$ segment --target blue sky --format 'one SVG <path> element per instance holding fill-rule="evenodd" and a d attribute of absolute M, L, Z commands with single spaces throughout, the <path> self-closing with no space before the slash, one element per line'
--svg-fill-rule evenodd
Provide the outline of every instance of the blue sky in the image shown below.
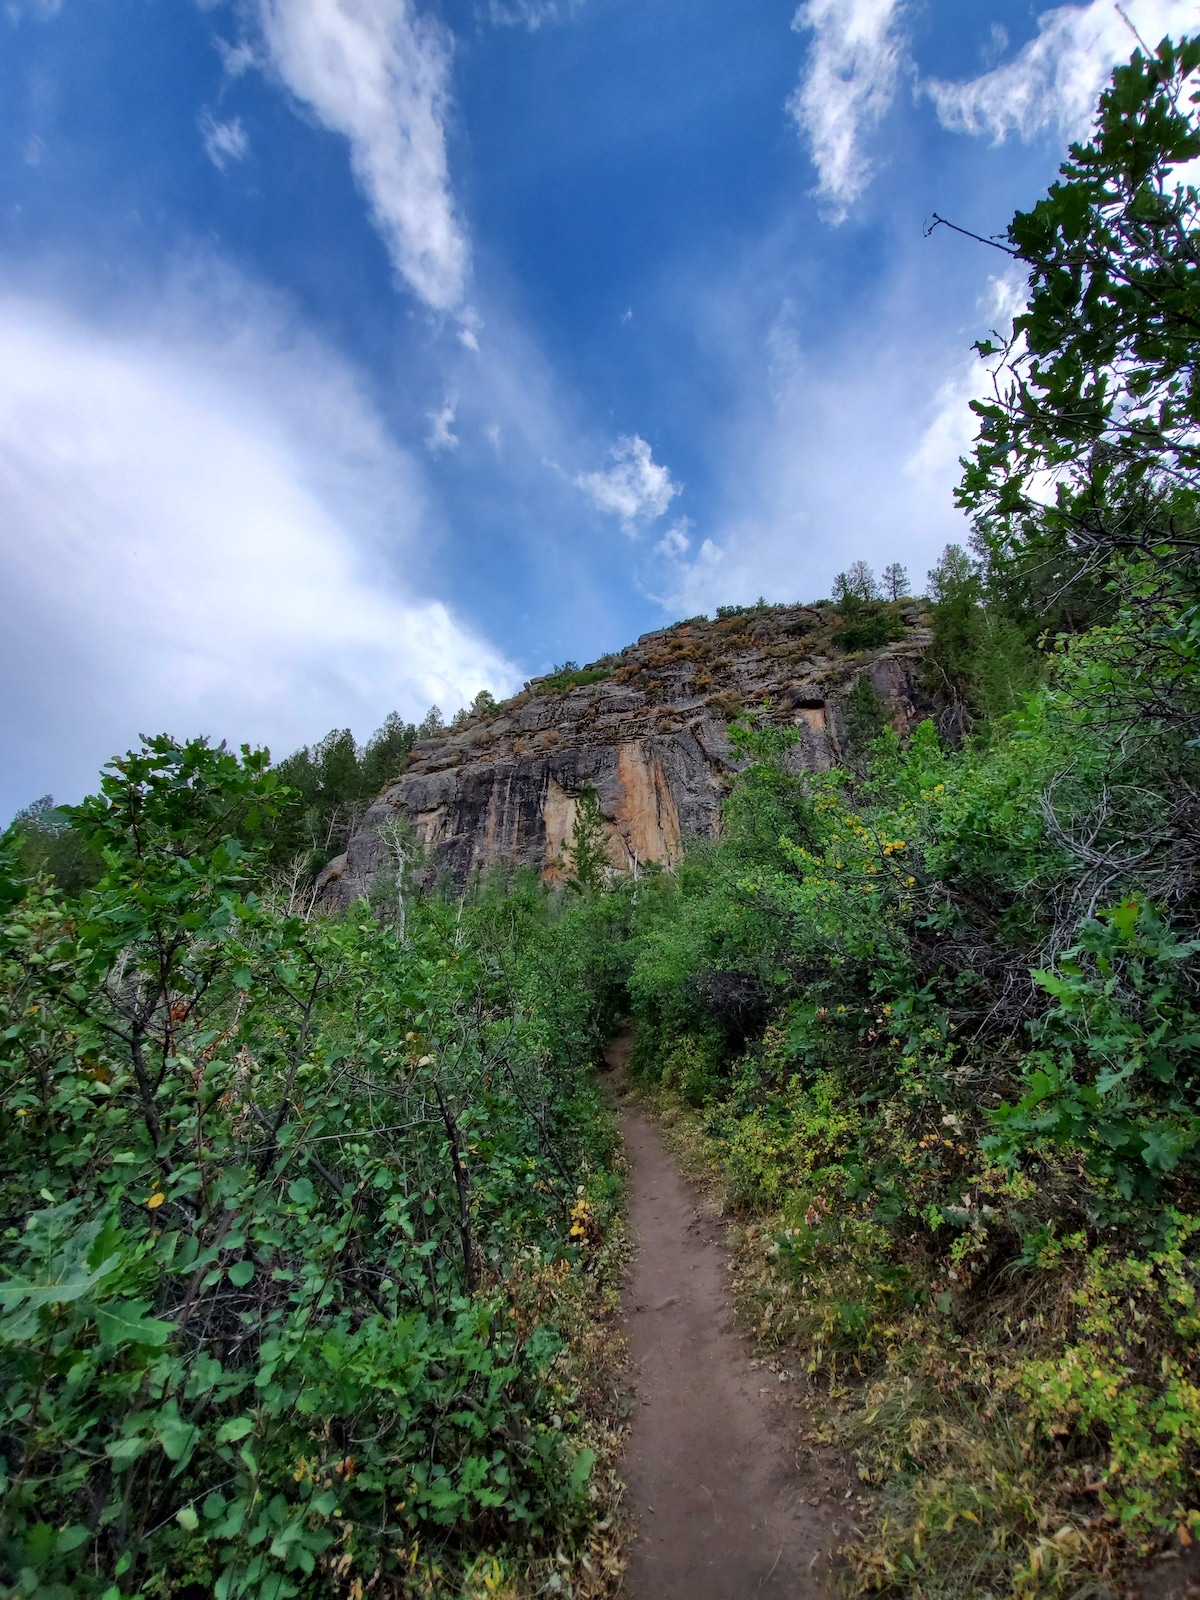
<path fill-rule="evenodd" d="M 1131 33 L 1110 0 L 1054 7 L 1000 0 L 535 0 L 10 0 L 0 11 L 0 569 L 5 593 L 2 811 L 46 793 L 76 799 L 109 754 L 158 729 L 267 742 L 278 755 L 341 724 L 365 738 L 392 707 L 415 719 L 434 700 L 448 713 L 484 685 L 502 694 L 559 659 L 589 659 L 665 622 L 735 600 L 816 598 L 849 560 L 902 561 L 918 576 L 963 529 L 951 496 L 981 379 L 970 343 L 1010 315 L 1020 288 L 1002 254 L 923 226 L 935 210 L 988 234 L 1041 194 Z M 1150 41 L 1196 26 L 1195 0 L 1128 0 L 1127 17 Z"/>

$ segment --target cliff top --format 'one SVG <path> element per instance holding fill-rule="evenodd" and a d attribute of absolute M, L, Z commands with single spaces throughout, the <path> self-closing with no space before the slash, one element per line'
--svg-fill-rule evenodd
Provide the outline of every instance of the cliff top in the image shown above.
<path fill-rule="evenodd" d="M 409 771 L 458 763 L 498 741 L 523 756 L 557 737 L 578 738 L 599 718 L 605 730 L 630 716 L 670 733 L 672 722 L 697 718 L 727 722 L 744 710 L 767 715 L 780 722 L 793 722 L 796 706 L 820 706 L 839 695 L 860 672 L 881 656 L 920 654 L 929 640 L 928 618 L 918 601 L 905 600 L 838 606 L 831 602 L 720 608 L 716 617 L 696 616 L 642 635 L 634 644 L 581 666 L 571 662 L 527 682 L 521 692 L 414 746 Z"/>

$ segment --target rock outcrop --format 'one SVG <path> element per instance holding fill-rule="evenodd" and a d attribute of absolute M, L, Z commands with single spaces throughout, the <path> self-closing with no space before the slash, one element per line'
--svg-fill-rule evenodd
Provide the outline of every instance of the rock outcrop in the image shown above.
<path fill-rule="evenodd" d="M 587 667 L 532 681 L 493 713 L 415 747 L 406 770 L 371 806 L 347 848 L 321 875 L 319 888 L 326 904 L 345 905 L 364 894 L 413 834 L 431 867 L 463 883 L 473 871 L 499 863 L 530 867 L 552 881 L 565 871 L 580 797 L 590 788 L 597 797 L 612 867 L 626 872 L 642 862 L 676 863 L 689 836 L 713 837 L 719 829 L 721 802 L 736 768 L 728 737 L 729 721 L 742 710 L 758 712 L 800 731 L 788 760 L 798 769 L 825 770 L 841 757 L 847 736 L 847 699 L 857 679 L 868 676 L 891 723 L 903 732 L 924 709 L 916 670 L 930 634 L 917 611 L 893 605 L 878 613 L 874 631 L 891 642 L 851 654 L 838 646 L 860 643 L 864 633 L 828 605 L 747 608 L 709 620 L 698 618 L 641 637 L 636 645 Z"/>

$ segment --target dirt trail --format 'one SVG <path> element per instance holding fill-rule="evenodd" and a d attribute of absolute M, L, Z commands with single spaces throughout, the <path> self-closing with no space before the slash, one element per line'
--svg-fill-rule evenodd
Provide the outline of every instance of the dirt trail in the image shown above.
<path fill-rule="evenodd" d="M 811 1507 L 814 1485 L 796 1473 L 779 1398 L 777 1376 L 754 1361 L 749 1345 L 735 1330 L 725 1280 L 729 1264 L 718 1225 L 702 1216 L 698 1197 L 682 1178 L 655 1125 L 628 1103 L 620 1110 L 630 1167 L 629 1220 L 636 1255 L 627 1301 L 630 1352 L 638 1401 L 623 1473 L 639 1528 L 622 1594 L 634 1600 L 812 1600 L 828 1593 L 818 1579 L 832 1531 L 829 1518 Z M 632 1042 L 626 1035 L 611 1045 L 606 1059 L 619 1077 Z"/>

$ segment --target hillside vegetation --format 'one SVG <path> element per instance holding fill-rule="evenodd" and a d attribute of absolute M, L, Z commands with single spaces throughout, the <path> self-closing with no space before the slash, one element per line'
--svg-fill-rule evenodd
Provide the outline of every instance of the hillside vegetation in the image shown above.
<path fill-rule="evenodd" d="M 1200 45 L 1188 43 L 1118 71 L 1091 145 L 1076 149 L 1049 196 L 1008 230 L 1013 252 L 1030 267 L 1030 301 L 1006 347 L 984 346 L 997 377 L 960 495 L 977 520 L 976 556 L 952 548 L 931 576 L 935 633 L 926 668 L 942 680 L 942 732 L 926 721 L 905 746 L 885 730 L 858 771 L 790 778 L 782 731 L 743 725 L 738 736 L 751 763 L 727 806 L 725 837 L 640 894 L 629 979 L 642 1077 L 691 1109 L 691 1130 L 746 1221 L 743 1290 L 762 1339 L 796 1349 L 832 1384 L 865 1481 L 878 1487 L 873 1523 L 849 1551 L 853 1588 L 927 1597 L 1120 1593 L 1123 1559 L 1193 1542 L 1200 1524 L 1200 1103 L 1200 882 L 1200 608 L 1197 192 L 1173 185 L 1172 167 L 1200 153 L 1194 105 Z"/>
<path fill-rule="evenodd" d="M 959 494 L 976 527 L 972 550 L 950 547 L 929 577 L 928 719 L 902 742 L 864 690 L 846 767 L 796 775 L 786 757 L 796 731 L 770 706 L 732 724 L 741 765 L 717 842 L 694 843 L 676 871 L 612 876 L 593 806 L 580 805 L 568 883 L 551 891 L 525 873 L 417 891 L 408 846 L 386 891 L 337 919 L 314 915 L 304 888 L 351 807 L 404 760 L 417 734 L 396 721 L 366 753 L 335 740 L 273 768 L 266 753 L 158 739 L 107 767 L 98 794 L 77 807 L 33 809 L 6 835 L 0 867 L 0 1083 L 4 1252 L 0 1289 L 0 1594 L 6 1599 L 611 1594 L 620 1568 L 612 1473 L 622 1425 L 612 1326 L 620 1248 L 619 1158 L 591 1069 L 622 1012 L 637 1024 L 636 1075 L 721 1180 L 742 1229 L 741 1295 L 759 1337 L 805 1361 L 875 1498 L 845 1566 L 849 1591 L 938 1600 L 1122 1594 L 1127 1563 L 1200 1538 L 1200 676 L 1199 197 L 1171 174 L 1200 153 L 1200 43 L 1184 42 L 1118 70 L 1089 145 L 1076 148 L 1048 197 L 1012 222 L 1008 246 L 1029 271 L 1029 302 L 1007 344 L 981 348 L 996 376 Z M 889 568 L 883 597 L 858 563 L 831 602 L 797 609 L 835 650 L 872 649 L 903 624 L 903 571 Z M 685 625 L 653 644 L 666 660 L 693 641 Z M 751 631 L 753 606 L 714 619 Z M 566 662 L 551 686 L 569 692 L 581 670 Z"/>

